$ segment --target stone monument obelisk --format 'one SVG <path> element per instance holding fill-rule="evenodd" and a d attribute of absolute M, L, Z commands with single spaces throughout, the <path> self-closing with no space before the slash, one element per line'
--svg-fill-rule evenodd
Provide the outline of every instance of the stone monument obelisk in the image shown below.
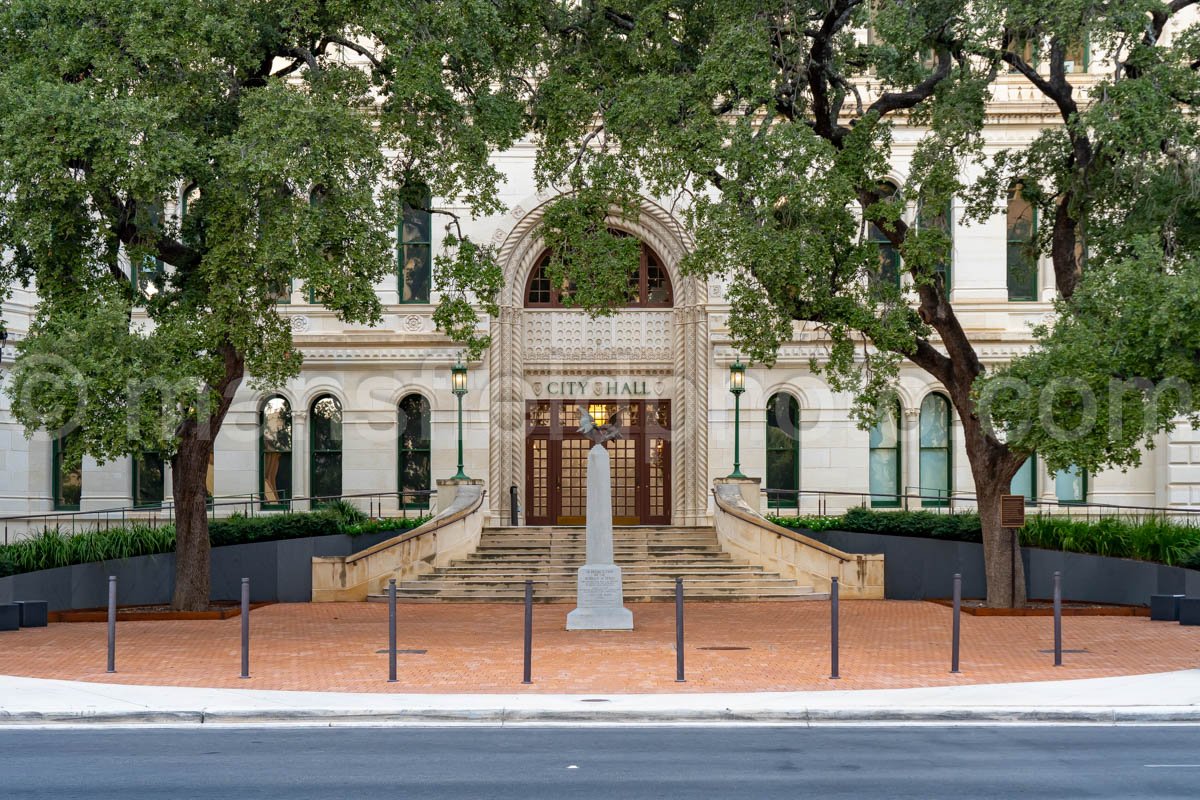
<path fill-rule="evenodd" d="M 577 573 L 577 608 L 568 614 L 566 630 L 633 630 L 633 614 L 623 604 L 621 568 L 614 563 L 610 466 L 610 458 L 603 442 L 620 436 L 616 424 L 596 426 L 591 416 L 581 407 L 582 431 L 595 443 L 588 453 L 587 476 L 586 560 Z"/>

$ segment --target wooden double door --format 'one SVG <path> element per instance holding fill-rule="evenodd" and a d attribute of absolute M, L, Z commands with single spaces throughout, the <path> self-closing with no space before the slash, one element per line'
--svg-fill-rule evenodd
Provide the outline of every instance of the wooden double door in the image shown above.
<path fill-rule="evenodd" d="M 622 437 L 605 443 L 610 456 L 613 524 L 670 524 L 671 449 L 670 445 L 671 411 L 669 400 L 612 400 L 580 401 L 564 400 L 528 401 L 526 411 L 526 473 L 525 516 L 528 525 L 583 525 L 586 520 L 586 500 L 587 458 L 592 443 L 579 432 L 581 404 L 600 425 L 616 415 Z"/>

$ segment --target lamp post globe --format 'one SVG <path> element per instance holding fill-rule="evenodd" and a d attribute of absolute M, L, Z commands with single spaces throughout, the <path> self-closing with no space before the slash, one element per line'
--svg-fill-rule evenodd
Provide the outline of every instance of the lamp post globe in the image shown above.
<path fill-rule="evenodd" d="M 461 357 L 451 369 L 451 383 L 452 393 L 457 397 L 457 471 L 452 480 L 470 480 L 463 470 L 463 438 L 462 407 L 463 397 L 467 392 L 467 366 L 462 362 Z"/>
<path fill-rule="evenodd" d="M 730 391 L 735 397 L 734 443 L 733 470 L 728 477 L 737 479 L 746 477 L 740 469 L 740 396 L 745 390 L 745 378 L 746 366 L 740 362 L 740 357 L 735 357 L 735 361 L 730 367 Z"/>

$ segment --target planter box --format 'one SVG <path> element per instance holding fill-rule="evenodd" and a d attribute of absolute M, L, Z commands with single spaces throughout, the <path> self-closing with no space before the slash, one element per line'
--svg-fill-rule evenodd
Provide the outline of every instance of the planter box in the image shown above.
<path fill-rule="evenodd" d="M 15 604 L 0 604 L 0 631 L 15 631 L 20 629 L 20 607 Z"/>
<path fill-rule="evenodd" d="M 1158 621 L 1179 621 L 1180 601 L 1185 595 L 1173 594 L 1151 595 L 1151 619 Z"/>
<path fill-rule="evenodd" d="M 19 607 L 20 626 L 24 628 L 43 627 L 48 626 L 48 601 L 18 601 L 14 604 Z"/>
<path fill-rule="evenodd" d="M 1185 597 L 1180 600 L 1180 609 L 1179 620 L 1182 625 L 1195 626 L 1200 626 L 1200 597 L 1188 598 Z"/>

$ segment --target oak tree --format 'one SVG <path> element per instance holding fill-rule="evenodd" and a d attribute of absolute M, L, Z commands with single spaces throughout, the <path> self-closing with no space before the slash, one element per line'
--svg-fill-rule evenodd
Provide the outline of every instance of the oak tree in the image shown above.
<path fill-rule="evenodd" d="M 375 284 L 396 268 L 394 237 L 402 204 L 425 204 L 429 195 L 460 198 L 475 213 L 496 210 L 499 174 L 488 162 L 491 151 L 508 146 L 524 129 L 530 38 L 521 31 L 522 3 L 479 0 L 328 2 L 324 0 L 178 2 L 153 0 L 11 0 L 0 15 L 0 285 L 34 285 L 39 300 L 9 387 L 15 416 L 28 430 L 77 431 L 68 460 L 90 454 L 101 461 L 143 452 L 159 452 L 172 463 L 177 549 L 174 607 L 204 608 L 210 591 L 205 479 L 215 440 L 240 383 L 275 387 L 299 373 L 302 358 L 277 302 L 297 281 L 312 298 L 349 322 L 378 323 L 382 315 Z M 462 325 L 462 308 L 474 301 L 454 278 L 465 273 L 486 290 L 500 275 L 490 249 L 463 238 L 452 220 L 439 270 L 445 288 L 437 322 L 476 349 L 486 343 Z"/>

